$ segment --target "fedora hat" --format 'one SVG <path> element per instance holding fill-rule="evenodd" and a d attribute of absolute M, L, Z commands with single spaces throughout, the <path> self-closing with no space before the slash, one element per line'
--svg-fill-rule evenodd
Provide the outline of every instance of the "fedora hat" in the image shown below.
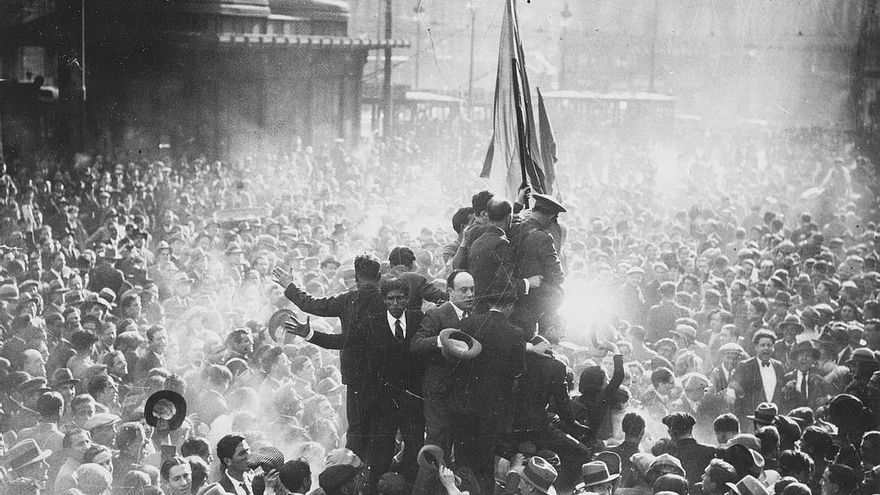
<path fill-rule="evenodd" d="M 296 315 L 291 309 L 280 309 L 271 315 L 267 323 L 267 329 L 270 336 L 275 342 L 284 343 L 287 332 L 283 325 L 283 322 Z"/>
<path fill-rule="evenodd" d="M 813 359 L 819 359 L 821 355 L 820 350 L 810 341 L 801 341 L 796 344 L 792 349 L 790 353 L 791 359 L 796 359 L 799 354 L 804 352 L 808 352 L 812 355 Z"/>
<path fill-rule="evenodd" d="M 621 475 L 617 474 L 611 474 L 608 469 L 608 466 L 602 461 L 591 461 L 582 465 L 582 480 L 586 488 L 596 485 L 612 481 L 616 479 Z"/>
<path fill-rule="evenodd" d="M 823 332 L 818 339 L 812 339 L 814 343 L 815 343 L 819 346 L 836 346 L 838 342 L 834 337 L 832 337 L 828 331 L 823 331 Z"/>
<path fill-rule="evenodd" d="M 616 452 L 610 451 L 603 451 L 595 454 L 595 460 L 603 462 L 612 476 L 621 474 L 621 458 Z"/>
<path fill-rule="evenodd" d="M 865 347 L 854 349 L 850 359 L 846 363 L 846 365 L 856 365 L 862 363 L 875 366 L 880 365 L 876 359 L 873 351 L 869 348 Z"/>
<path fill-rule="evenodd" d="M 179 428 L 183 423 L 186 416 L 187 408 L 186 400 L 178 393 L 170 390 L 161 390 L 152 394 L 147 400 L 144 407 L 144 416 L 146 423 L 155 428 L 159 425 L 163 427 L 162 429 L 173 431 Z M 166 408 L 165 412 L 160 410 L 161 416 L 157 415 L 157 406 Z M 168 411 L 169 406 L 173 406 L 173 411 Z"/>
<path fill-rule="evenodd" d="M 19 442 L 9 449 L 5 455 L 6 465 L 9 469 L 14 471 L 44 460 L 52 455 L 52 450 L 42 450 L 34 439 L 29 438 Z"/>
<path fill-rule="evenodd" d="M 442 353 L 444 357 L 448 359 L 469 360 L 478 356 L 482 350 L 481 343 L 469 335 L 459 330 L 451 328 L 448 328 L 441 331 L 439 336 L 442 347 Z"/>
<path fill-rule="evenodd" d="M 521 479 L 546 495 L 556 495 L 556 490 L 553 485 L 558 475 L 556 469 L 546 460 L 537 456 L 530 458 L 527 464 L 514 470 L 519 474 Z"/>
<path fill-rule="evenodd" d="M 770 495 L 770 491 L 759 481 L 751 475 L 747 475 L 735 484 L 727 482 L 726 484 L 730 488 L 731 492 L 737 495 Z"/>
<path fill-rule="evenodd" d="M 426 444 L 421 449 L 418 454 L 417 460 L 420 467 L 434 471 L 439 471 L 440 467 L 445 466 L 444 457 L 444 452 L 442 448 L 436 445 Z"/>
<path fill-rule="evenodd" d="M 52 374 L 50 383 L 52 388 L 56 388 L 67 384 L 71 384 L 75 385 L 81 382 L 81 380 L 74 378 L 70 369 L 68 368 L 57 368 Z"/>
<path fill-rule="evenodd" d="M 788 327 L 794 327 L 797 331 L 797 333 L 801 333 L 804 331 L 804 327 L 799 316 L 792 314 L 788 314 L 785 318 L 779 325 L 781 329 Z"/>
<path fill-rule="evenodd" d="M 754 415 L 747 416 L 750 420 L 767 425 L 772 425 L 778 413 L 778 407 L 773 403 L 762 402 L 756 409 Z"/>

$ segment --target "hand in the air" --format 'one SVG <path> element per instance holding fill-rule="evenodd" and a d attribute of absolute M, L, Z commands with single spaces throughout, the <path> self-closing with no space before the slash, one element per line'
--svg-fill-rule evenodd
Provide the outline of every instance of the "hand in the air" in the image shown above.
<path fill-rule="evenodd" d="M 279 266 L 272 269 L 272 275 L 273 281 L 280 285 L 283 288 L 287 288 L 287 286 L 295 282 L 294 276 L 281 267 Z"/>
<path fill-rule="evenodd" d="M 310 317 L 307 316 L 307 319 L 305 323 L 300 322 L 295 316 L 291 316 L 288 320 L 284 321 L 283 324 L 285 328 L 288 333 L 292 333 L 298 336 L 305 338 L 310 332 Z"/>

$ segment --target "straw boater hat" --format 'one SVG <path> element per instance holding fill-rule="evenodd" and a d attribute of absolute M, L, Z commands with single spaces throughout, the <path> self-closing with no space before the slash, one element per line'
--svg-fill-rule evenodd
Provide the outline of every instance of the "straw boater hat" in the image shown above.
<path fill-rule="evenodd" d="M 770 492 L 767 487 L 751 475 L 747 475 L 735 484 L 731 483 L 726 483 L 732 493 L 736 495 L 770 495 Z"/>

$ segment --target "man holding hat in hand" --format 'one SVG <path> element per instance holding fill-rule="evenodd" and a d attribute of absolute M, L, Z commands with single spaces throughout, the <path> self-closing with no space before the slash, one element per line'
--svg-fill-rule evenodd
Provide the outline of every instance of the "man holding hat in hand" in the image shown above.
<path fill-rule="evenodd" d="M 483 351 L 473 359 L 461 362 L 452 376 L 450 404 L 458 464 L 472 468 L 480 484 L 482 493 L 490 493 L 494 484 L 494 450 L 503 433 L 511 430 L 513 418 L 513 387 L 515 379 L 523 372 L 526 348 L 526 342 L 522 331 L 508 320 L 516 300 L 514 292 L 505 292 L 494 296 L 489 300 L 490 310 L 486 313 L 471 316 L 461 322 L 461 330 L 481 343 Z"/>

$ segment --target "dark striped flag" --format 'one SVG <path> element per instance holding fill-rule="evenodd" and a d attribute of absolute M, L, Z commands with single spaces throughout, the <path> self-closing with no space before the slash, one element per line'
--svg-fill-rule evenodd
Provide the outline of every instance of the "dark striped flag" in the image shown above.
<path fill-rule="evenodd" d="M 538 193 L 552 193 L 552 184 L 548 184 L 548 178 L 534 117 L 530 89 L 517 19 L 515 0 L 506 0 L 506 9 L 501 32 L 493 112 L 493 134 L 480 176 L 488 179 L 494 190 L 505 192 L 508 198 L 515 198 L 519 188 L 525 185 L 531 186 L 532 191 Z M 546 126 L 549 131 L 549 119 Z M 552 131 L 549 136 L 552 142 Z"/>

